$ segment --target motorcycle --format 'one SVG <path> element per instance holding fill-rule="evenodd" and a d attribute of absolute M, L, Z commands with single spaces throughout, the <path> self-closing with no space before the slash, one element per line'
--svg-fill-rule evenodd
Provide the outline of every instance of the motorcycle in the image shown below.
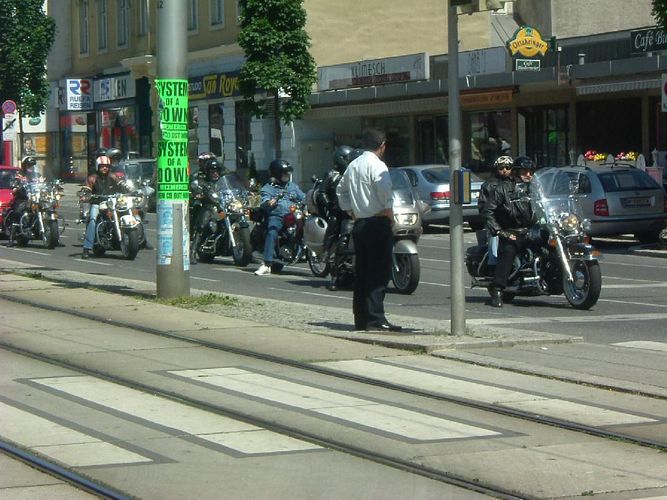
<path fill-rule="evenodd" d="M 197 180 L 193 182 L 193 189 L 196 194 L 192 209 L 198 211 L 207 210 L 208 221 L 202 230 L 197 229 L 191 230 L 191 253 L 194 262 L 198 260 L 208 263 L 213 261 L 216 255 L 227 256 L 231 255 L 236 265 L 243 267 L 249 264 L 252 259 L 252 250 L 249 223 L 247 218 L 248 208 L 248 193 L 240 179 L 235 174 L 227 174 L 221 177 L 221 183 L 223 187 L 216 192 L 210 190 Z"/>
<path fill-rule="evenodd" d="M 417 244 L 422 232 L 422 215 L 429 210 L 428 205 L 416 199 L 404 171 L 390 170 L 393 188 L 394 225 L 392 226 L 394 237 L 392 256 L 392 281 L 399 294 L 411 294 L 417 289 L 420 279 L 420 265 Z M 309 191 L 306 198 L 314 213 L 309 216 L 305 224 L 304 238 L 308 249 L 307 260 L 312 273 L 318 277 L 325 277 L 331 272 L 340 284 L 348 284 L 353 281 L 355 264 L 352 231 L 354 223 L 351 219 L 343 219 L 340 223 L 340 231 L 338 239 L 330 246 L 334 251 L 325 249 L 324 235 L 329 222 L 321 216 L 321 207 L 318 207 L 316 191 L 320 184 L 315 180 L 313 190 Z"/>
<path fill-rule="evenodd" d="M 57 180 L 48 182 L 41 178 L 35 182 L 26 183 L 24 186 L 27 196 L 26 210 L 24 210 L 18 222 L 12 223 L 14 210 L 9 210 L 3 218 L 6 226 L 3 231 L 10 236 L 13 229 L 13 236 L 17 246 L 26 246 L 30 240 L 41 240 L 44 246 L 50 250 L 59 245 L 59 237 L 64 228 L 64 220 L 59 216 L 58 211 L 64 191 L 61 181 Z"/>
<path fill-rule="evenodd" d="M 283 192 L 276 197 L 278 201 L 288 196 L 290 203 L 290 211 L 283 216 L 282 227 L 279 233 L 271 268 L 272 272 L 280 272 L 284 266 L 293 265 L 299 262 L 306 255 L 307 249 L 303 238 L 306 213 L 305 203 Z M 250 235 L 253 251 L 262 255 L 258 258 L 263 258 L 264 245 L 268 228 L 268 217 L 265 209 L 260 206 L 250 209 L 251 219 L 255 224 Z"/>
<path fill-rule="evenodd" d="M 145 226 L 147 224 L 146 217 L 146 212 L 149 207 L 149 201 L 151 197 L 155 192 L 154 188 L 152 188 L 149 181 L 147 180 L 140 181 L 137 187 L 134 180 L 127 180 L 123 182 L 133 198 L 133 207 L 132 211 L 134 216 L 140 221 L 139 230 L 139 244 L 140 248 L 145 248 L 147 245 Z"/>
<path fill-rule="evenodd" d="M 516 296 L 564 295 L 569 303 L 576 309 L 587 310 L 595 305 L 600 295 L 602 278 L 596 250 L 591 246 L 587 232 L 590 228 L 590 221 L 583 218 L 580 205 L 574 194 L 578 189 L 576 181 L 572 182 L 569 196 L 548 198 L 542 188 L 538 171 L 530 187 L 531 203 L 539 221 L 527 230 L 527 246 L 515 259 L 507 286 L 502 293 L 503 302 L 509 302 Z M 472 280 L 472 286 L 488 288 L 494 278 L 489 275 L 487 267 L 488 254 L 486 245 L 477 245 L 467 249 L 465 263 Z"/>
<path fill-rule="evenodd" d="M 138 210 L 144 203 L 143 195 L 138 191 L 131 194 L 117 193 L 106 195 L 92 195 L 89 189 L 81 189 L 78 193 L 79 197 L 80 217 L 77 223 L 87 223 L 89 218 L 88 206 L 92 202 L 99 204 L 99 211 L 95 223 L 95 239 L 92 251 L 94 255 L 100 257 L 110 250 L 120 250 L 124 258 L 128 260 L 134 260 L 140 248 L 140 241 L 143 230 L 142 221 L 138 214 Z"/>

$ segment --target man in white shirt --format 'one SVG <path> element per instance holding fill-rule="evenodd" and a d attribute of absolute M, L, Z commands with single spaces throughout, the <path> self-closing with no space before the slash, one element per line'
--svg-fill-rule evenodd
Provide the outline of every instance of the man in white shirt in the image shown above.
<path fill-rule="evenodd" d="M 401 327 L 389 323 L 386 318 L 383 304 L 386 287 L 391 276 L 393 237 L 392 226 L 394 222 L 393 213 L 393 196 L 391 180 L 387 166 L 381 159 L 386 149 L 386 135 L 380 130 L 370 128 L 363 131 L 363 145 L 366 150 L 362 155 L 349 164 L 336 190 L 341 209 L 351 211 L 355 221 L 352 234 L 356 258 L 353 303 L 355 330 L 390 331 L 402 331 Z"/>

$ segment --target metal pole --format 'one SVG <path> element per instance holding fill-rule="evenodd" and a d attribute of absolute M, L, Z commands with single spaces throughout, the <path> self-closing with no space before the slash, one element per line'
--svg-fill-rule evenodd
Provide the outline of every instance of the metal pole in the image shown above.
<path fill-rule="evenodd" d="M 158 297 L 164 298 L 190 295 L 189 274 L 189 237 L 187 225 L 188 212 L 187 139 L 187 2 L 180 0 L 162 0 L 157 3 L 157 72 L 156 89 L 159 95 L 160 109 L 155 111 L 160 114 L 161 137 L 158 149 L 157 216 L 158 233 L 156 283 Z"/>
<path fill-rule="evenodd" d="M 453 179 L 454 172 L 461 169 L 461 122 L 458 77 L 458 29 L 457 8 L 448 0 L 449 5 L 448 16 L 448 117 L 449 139 L 449 163 Z M 450 236 L 451 258 L 450 265 L 451 287 L 451 332 L 455 335 L 462 335 L 466 333 L 465 314 L 465 298 L 463 248 L 463 206 L 458 203 L 450 203 Z"/>

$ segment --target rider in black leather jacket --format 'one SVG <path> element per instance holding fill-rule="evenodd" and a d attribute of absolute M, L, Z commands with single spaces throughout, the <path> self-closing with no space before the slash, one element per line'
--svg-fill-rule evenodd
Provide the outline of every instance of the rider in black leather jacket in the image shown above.
<path fill-rule="evenodd" d="M 495 307 L 502 307 L 502 290 L 506 287 L 515 257 L 525 245 L 528 227 L 533 223 L 534 215 L 529 196 L 529 186 L 535 166 L 533 161 L 529 157 L 521 156 L 514 160 L 512 171 L 512 182 L 504 182 L 497 185 L 492 196 L 484 205 L 483 213 L 487 229 L 491 234 L 500 236 L 500 250 L 494 278 L 489 288 L 489 292 L 491 296 L 491 305 Z"/>

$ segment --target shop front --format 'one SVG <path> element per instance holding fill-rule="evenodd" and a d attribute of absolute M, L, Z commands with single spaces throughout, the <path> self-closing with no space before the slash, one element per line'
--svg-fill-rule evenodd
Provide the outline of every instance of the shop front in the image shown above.
<path fill-rule="evenodd" d="M 61 81 L 58 86 L 58 98 L 59 114 L 58 118 L 59 130 L 60 154 L 58 163 L 52 166 L 54 175 L 62 179 L 81 182 L 85 179 L 88 173 L 88 118 L 93 115 L 94 104 L 93 97 L 93 79 L 81 78 L 72 78 Z"/>

